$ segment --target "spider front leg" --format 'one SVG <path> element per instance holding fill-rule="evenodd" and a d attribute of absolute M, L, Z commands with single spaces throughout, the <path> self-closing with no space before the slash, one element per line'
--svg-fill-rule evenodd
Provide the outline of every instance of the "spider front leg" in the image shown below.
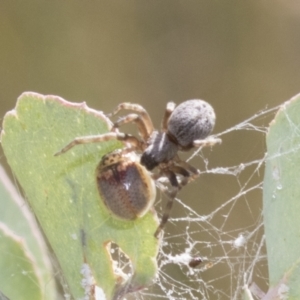
<path fill-rule="evenodd" d="M 163 131 L 167 132 L 168 128 L 168 121 L 170 117 L 170 116 L 174 110 L 176 105 L 176 104 L 172 102 L 168 102 L 166 107 L 162 122 L 162 125 L 161 126 Z"/>
<path fill-rule="evenodd" d="M 131 135 L 117 132 L 109 132 L 111 133 L 107 133 L 100 135 L 95 135 L 79 137 L 76 138 L 59 151 L 53 155 L 57 156 L 62 154 L 68 151 L 72 148 L 77 145 L 83 144 L 96 143 L 112 140 L 117 140 L 125 142 L 130 144 L 131 145 L 130 149 L 139 149 L 141 142 L 135 137 Z"/>
<path fill-rule="evenodd" d="M 117 127 L 121 125 L 121 124 L 125 124 L 131 122 L 135 122 L 138 126 L 138 128 L 143 138 L 146 137 L 148 138 L 154 130 L 154 127 L 151 119 L 148 113 L 142 106 L 138 104 L 134 104 L 125 102 L 118 105 L 118 107 L 108 116 L 112 116 L 118 113 L 119 111 L 124 110 L 131 110 L 137 113 L 138 114 L 131 114 L 126 117 L 126 116 L 120 120 L 115 123 L 114 127 Z"/>
<path fill-rule="evenodd" d="M 114 122 L 113 126 L 111 130 L 113 131 L 117 128 L 118 128 L 122 125 L 133 122 L 134 123 L 137 125 L 138 131 L 140 135 L 144 141 L 147 141 L 149 137 L 149 133 L 147 130 L 146 124 L 141 116 L 137 114 L 130 114 L 126 116 L 121 118 L 115 122 Z"/>

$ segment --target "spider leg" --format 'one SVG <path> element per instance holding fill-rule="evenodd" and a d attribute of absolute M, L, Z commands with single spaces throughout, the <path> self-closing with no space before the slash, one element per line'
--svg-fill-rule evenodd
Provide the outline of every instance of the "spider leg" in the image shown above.
<path fill-rule="evenodd" d="M 168 102 L 167 104 L 163 118 L 161 128 L 162 126 L 162 130 L 166 132 L 168 128 L 167 129 L 168 125 L 168 121 L 170 116 L 174 110 L 176 105 L 172 102 Z"/>
<path fill-rule="evenodd" d="M 212 137 L 208 137 L 208 138 L 201 140 L 196 140 L 193 142 L 193 146 L 199 148 L 199 147 L 214 146 L 215 144 L 219 144 L 223 141 L 221 139 Z"/>
<path fill-rule="evenodd" d="M 131 149 L 139 149 L 141 144 L 141 142 L 135 137 L 131 135 L 117 132 L 109 132 L 111 133 L 107 133 L 100 135 L 95 135 L 78 137 L 76 138 L 59 151 L 53 155 L 57 156 L 62 154 L 68 151 L 75 146 L 80 144 L 97 143 L 112 140 L 119 140 L 131 144 L 130 150 Z"/>
<path fill-rule="evenodd" d="M 174 200 L 178 192 L 187 184 L 191 181 L 198 177 L 200 173 L 197 169 L 185 162 L 180 160 L 178 156 L 176 158 L 176 163 L 181 165 L 175 165 L 171 166 L 166 170 L 161 170 L 161 172 L 157 174 L 152 174 L 152 178 L 155 180 L 165 176 L 168 178 L 170 183 L 173 188 L 171 191 L 166 188 L 161 190 L 168 196 L 168 201 L 163 215 L 160 223 L 154 235 L 157 238 L 167 222 L 169 218 L 170 212 L 172 208 Z M 176 174 L 181 175 L 181 179 L 177 179 Z"/>
<path fill-rule="evenodd" d="M 115 128 L 117 128 L 124 124 L 132 122 L 136 124 L 138 129 L 138 131 L 144 141 L 147 141 L 149 137 L 149 134 L 146 127 L 145 123 L 143 119 L 140 115 L 136 114 L 130 114 L 126 116 L 121 118 L 114 123 L 112 128 L 112 132 Z"/>
<path fill-rule="evenodd" d="M 179 190 L 188 183 L 189 183 L 189 179 L 191 176 L 191 175 L 185 168 L 178 166 L 174 166 L 169 169 L 176 174 L 178 174 L 182 176 L 181 180 L 178 183 L 178 190 Z"/>
<path fill-rule="evenodd" d="M 170 212 L 172 208 L 174 200 L 180 188 L 180 187 L 175 174 L 173 171 L 168 170 L 164 170 L 162 176 L 164 175 L 167 176 L 173 189 L 172 191 L 165 191 L 169 198 L 166 206 L 160 223 L 157 229 L 154 234 L 154 237 L 158 238 L 159 235 L 162 230 L 167 222 L 169 218 Z"/>
<path fill-rule="evenodd" d="M 154 130 L 154 127 L 151 119 L 148 113 L 147 112 L 141 105 L 124 102 L 124 103 L 119 104 L 115 110 L 109 115 L 112 116 L 118 113 L 119 111 L 124 110 L 131 110 L 135 112 L 140 115 L 141 122 L 143 123 L 147 133 L 148 138 Z"/>
<path fill-rule="evenodd" d="M 179 166 L 189 171 L 192 175 L 190 175 L 190 176 L 192 180 L 196 178 L 200 175 L 200 171 L 191 165 L 187 162 L 180 159 L 178 155 L 176 155 L 176 158 L 175 156 L 174 160 L 178 165 Z"/>

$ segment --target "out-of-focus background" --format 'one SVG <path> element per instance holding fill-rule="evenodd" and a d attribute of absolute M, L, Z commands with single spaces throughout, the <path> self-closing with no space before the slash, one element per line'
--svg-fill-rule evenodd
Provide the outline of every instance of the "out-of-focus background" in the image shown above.
<path fill-rule="evenodd" d="M 276 106 L 300 92 L 300 1 L 286 0 L 243 1 L 179 0 L 150 1 L 144 0 L 81 1 L 77 0 L 53 1 L 29 0 L 16 2 L 2 0 L 0 12 L 0 112 L 1 119 L 6 111 L 13 109 L 17 98 L 22 92 L 27 91 L 58 95 L 68 100 L 76 102 L 86 101 L 89 106 L 109 113 L 121 102 L 135 102 L 144 106 L 152 117 L 155 124 L 159 126 L 166 103 L 172 101 L 179 103 L 184 100 L 195 98 L 205 99 L 213 105 L 218 116 L 214 133 L 223 131 L 239 123 L 263 109 Z M 240 191 L 239 180 L 234 179 L 234 187 L 230 183 L 232 179 L 220 176 L 214 178 L 204 175 L 196 184 L 188 186 L 180 195 L 185 202 L 200 214 L 207 214 Z M 265 149 L 263 138 L 241 133 L 224 136 L 222 145 L 207 151 L 211 168 L 237 165 L 263 156 Z M 247 227 L 243 209 L 240 207 L 226 229 Z M 208 281 L 220 273 L 213 269 L 201 276 Z M 257 192 L 256 210 L 261 211 L 261 193 Z M 175 208 L 171 215 L 180 216 L 181 211 Z M 170 226 L 166 230 L 174 233 L 177 229 Z M 195 157 L 192 162 L 196 164 L 200 157 Z M 199 197 L 205 200 L 199 203 Z M 1 162 L 5 163 L 3 156 Z M 265 278 L 263 284 L 267 285 Z"/>
<path fill-rule="evenodd" d="M 1 116 L 6 111 L 13 108 L 17 97 L 22 91 L 34 91 L 46 94 L 56 94 L 73 101 L 85 101 L 94 108 L 109 111 L 121 101 L 137 102 L 145 106 L 156 121 L 159 121 L 167 101 L 180 102 L 187 99 L 199 97 L 211 102 L 215 108 L 218 116 L 216 131 L 232 125 L 251 115 L 264 107 L 278 104 L 299 92 L 300 40 L 299 36 L 300 22 L 299 16 L 300 4 L 296 1 L 160 1 L 53 1 L 30 1 L 16 3 L 8 1 L 1 2 L 0 19 L 1 44 L 0 49 Z"/>

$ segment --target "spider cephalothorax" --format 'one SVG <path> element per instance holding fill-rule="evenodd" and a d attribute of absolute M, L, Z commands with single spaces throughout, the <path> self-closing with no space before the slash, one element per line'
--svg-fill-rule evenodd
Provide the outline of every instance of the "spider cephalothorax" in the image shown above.
<path fill-rule="evenodd" d="M 78 144 L 96 143 L 115 139 L 126 142 L 126 148 L 105 155 L 100 162 L 96 170 L 96 179 L 99 192 L 108 209 L 115 215 L 121 218 L 130 220 L 143 216 L 152 205 L 155 197 L 154 185 L 152 180 L 167 177 L 173 189 L 165 191 L 169 199 L 161 223 L 154 234 L 156 238 L 168 220 L 173 201 L 178 191 L 191 180 L 199 176 L 200 172 L 188 163 L 179 158 L 178 151 L 187 151 L 194 147 L 211 146 L 221 141 L 209 136 L 215 124 L 215 114 L 211 105 L 204 101 L 195 99 L 186 101 L 177 106 L 171 102 L 167 104 L 160 131 L 155 130 L 150 117 L 145 109 L 137 104 L 121 103 L 111 115 L 117 114 L 121 110 L 131 110 L 136 112 L 125 116 L 114 123 L 111 132 L 100 135 L 80 137 L 76 138 L 55 155 L 61 154 Z M 116 131 L 119 126 L 131 122 L 136 123 L 141 138 Z M 136 154 L 140 155 L 140 162 L 137 158 Z"/>

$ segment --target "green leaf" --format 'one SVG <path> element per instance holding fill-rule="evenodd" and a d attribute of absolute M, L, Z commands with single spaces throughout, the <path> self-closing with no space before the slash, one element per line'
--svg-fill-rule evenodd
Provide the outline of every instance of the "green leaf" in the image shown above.
<path fill-rule="evenodd" d="M 153 236 L 157 226 L 157 219 L 155 214 L 151 211 L 142 218 L 134 221 L 126 221 L 118 219 L 109 213 L 101 200 L 97 190 L 95 179 L 95 168 L 103 155 L 121 146 L 119 142 L 113 141 L 97 144 L 90 144 L 77 146 L 63 155 L 56 157 L 52 156 L 70 141 L 79 136 L 101 134 L 107 132 L 110 126 L 109 120 L 100 112 L 90 109 L 84 104 L 74 104 L 54 96 L 45 96 L 32 93 L 24 93 L 18 100 L 16 109 L 6 114 L 3 124 L 2 143 L 8 162 L 25 192 L 27 198 L 56 255 L 64 277 L 69 288 L 69 293 L 76 299 L 88 296 L 93 289 L 93 282 L 104 291 L 107 299 L 115 299 L 127 289 L 132 291 L 147 287 L 153 280 L 157 271 L 156 257 L 158 250 L 158 242 Z M 134 274 L 125 281 L 121 281 L 122 277 L 114 272 L 114 267 L 108 245 L 111 241 L 118 245 L 128 257 L 132 265 Z"/>
<path fill-rule="evenodd" d="M 53 272 L 50 261 L 47 255 L 47 249 L 43 237 L 33 216 L 26 204 L 13 185 L 2 167 L 0 165 L 0 207 L 5 208 L 0 210 L 0 222 L 6 226 L 10 231 L 14 232 L 14 237 L 19 237 L 23 239 L 26 246 L 32 255 L 31 263 L 37 271 L 35 275 L 39 278 L 35 283 L 41 290 L 43 295 L 42 299 L 47 299 L 51 300 L 57 297 L 55 282 L 52 280 L 53 276 Z M 6 263 L 15 264 L 15 258 L 11 256 L 10 252 L 5 252 L 0 255 L 0 265 L 2 260 Z M 14 292 L 14 282 L 8 280 L 13 278 L 17 275 L 14 271 L 14 276 L 7 276 L 5 283 L 6 287 L 10 286 L 10 287 Z M 13 299 L 16 299 L 9 294 L 7 295 Z M 24 278 L 23 273 L 20 278 Z"/>
<path fill-rule="evenodd" d="M 42 299 L 42 285 L 37 274 L 37 271 L 35 262 L 25 243 L 4 224 L 0 223 L 0 276 L 0 291 L 10 298 L 15 300 L 22 299 L 31 299 L 35 300 Z"/>
<path fill-rule="evenodd" d="M 267 148 L 268 152 L 266 166 L 264 184 L 264 209 L 263 207 L 265 229 L 267 250 L 271 291 L 288 288 L 288 299 L 300 299 L 300 221 L 299 217 L 300 211 L 300 190 L 299 177 L 300 155 L 300 95 L 298 95 L 283 105 L 272 122 L 267 135 Z"/>

